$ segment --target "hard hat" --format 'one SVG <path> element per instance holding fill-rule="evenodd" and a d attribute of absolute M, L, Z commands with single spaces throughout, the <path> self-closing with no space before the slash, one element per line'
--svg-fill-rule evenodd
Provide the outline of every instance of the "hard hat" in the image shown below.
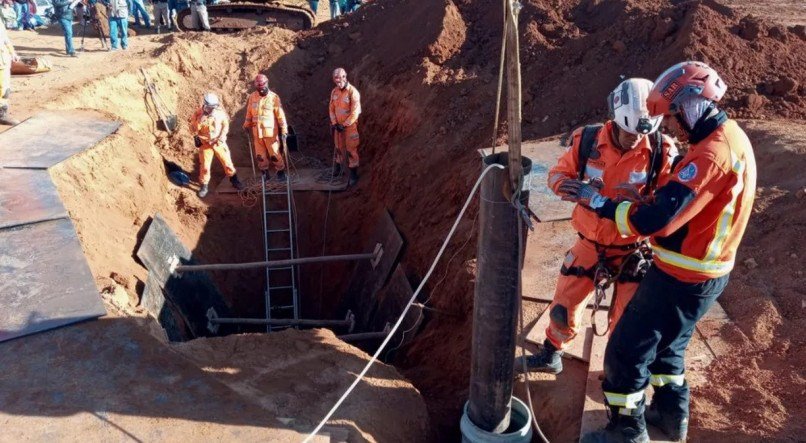
<path fill-rule="evenodd" d="M 727 90 L 727 86 L 715 70 L 704 63 L 693 61 L 688 61 L 674 65 L 662 73 L 655 82 L 647 101 L 647 105 L 651 115 L 655 116 L 675 114 L 680 111 L 679 106 L 684 99 L 694 96 L 700 96 L 713 102 L 719 102 Z"/>
<path fill-rule="evenodd" d="M 218 97 L 216 93 L 209 92 L 204 95 L 204 103 L 203 101 L 204 106 L 215 107 L 219 106 L 220 102 Z"/>
<path fill-rule="evenodd" d="M 269 84 L 268 83 L 268 78 L 266 75 L 262 74 L 258 74 L 254 79 L 254 85 L 256 88 L 260 88 L 264 87 Z"/>
<path fill-rule="evenodd" d="M 607 100 L 611 119 L 623 130 L 632 134 L 648 134 L 658 130 L 663 116 L 651 117 L 646 104 L 653 83 L 647 79 L 639 78 L 631 78 L 623 81 L 610 93 Z"/>

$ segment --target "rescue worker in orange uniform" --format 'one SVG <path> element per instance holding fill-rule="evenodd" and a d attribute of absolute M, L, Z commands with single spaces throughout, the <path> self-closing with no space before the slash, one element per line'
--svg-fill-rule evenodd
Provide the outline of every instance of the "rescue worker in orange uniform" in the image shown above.
<path fill-rule="evenodd" d="M 673 66 L 658 77 L 646 103 L 652 116 L 664 116 L 668 130 L 689 145 L 689 150 L 650 200 L 616 202 L 588 184 L 581 184 L 569 192 L 578 203 L 590 207 L 603 218 L 615 222 L 621 236 L 649 236 L 654 255 L 654 261 L 630 304 L 612 333 L 605 354 L 605 378 L 602 385 L 611 417 L 606 428 L 583 436 L 582 442 L 649 442 L 646 422 L 658 427 L 673 441 L 685 441 L 688 429 L 690 392 L 685 377 L 685 352 L 696 324 L 726 287 L 736 254 L 752 210 L 756 188 L 756 167 L 752 146 L 744 131 L 717 106 L 728 88 L 714 69 L 701 62 L 684 62 Z M 645 416 L 645 389 L 650 382 L 654 388 L 652 403 Z"/>
<path fill-rule="evenodd" d="M 342 68 L 336 68 L 333 73 L 333 81 L 335 85 L 330 95 L 329 110 L 329 116 L 336 149 L 333 176 L 340 176 L 346 154 L 350 177 L 348 182 L 351 186 L 356 184 L 359 178 L 358 174 L 359 160 L 358 149 L 360 141 L 357 122 L 361 111 L 360 95 L 358 90 L 347 81 L 347 72 Z"/>
<path fill-rule="evenodd" d="M 256 90 L 249 95 L 246 106 L 246 114 L 243 128 L 251 131 L 255 155 L 265 180 L 270 179 L 270 170 L 277 170 L 277 180 L 282 181 L 286 180 L 284 154 L 281 150 L 281 145 L 285 151 L 288 129 L 285 114 L 279 96 L 269 89 L 268 77 L 263 74 L 258 74 L 255 78 L 253 83 Z"/>
<path fill-rule="evenodd" d="M 659 133 L 660 117 L 650 118 L 645 102 L 652 87 L 651 81 L 639 77 L 622 81 L 607 98 L 611 119 L 603 125 L 591 125 L 574 132 L 571 146 L 550 171 L 548 182 L 550 188 L 561 197 L 565 195 L 568 187 L 583 180 L 595 180 L 602 195 L 617 198 L 629 190 L 646 194 L 669 172 L 672 159 L 677 153 L 673 141 Z M 595 289 L 594 279 L 601 281 L 604 269 L 613 276 L 630 266 L 636 266 L 641 258 L 639 251 L 643 237 L 639 235 L 621 236 L 614 222 L 601 218 L 587 207 L 576 205 L 572 215 L 572 225 L 580 237 L 568 252 L 562 265 L 553 300 L 549 308 L 550 323 L 546 330 L 546 339 L 539 353 L 526 359 L 528 371 L 558 373 L 562 371 L 562 351 L 576 336 L 582 324 L 584 311 Z M 608 317 L 609 329 L 616 323 L 638 287 L 640 276 L 622 272 L 615 283 L 614 296 Z M 515 368 L 522 368 L 522 361 Z"/>
<path fill-rule="evenodd" d="M 8 115 L 9 103 L 9 97 L 11 90 L 11 72 L 12 62 L 19 61 L 19 58 L 13 46 L 9 37 L 4 23 L 0 19 L 0 124 L 12 126 L 19 124 L 19 121 L 13 118 Z"/>
<path fill-rule="evenodd" d="M 217 157 L 234 187 L 239 190 L 244 188 L 236 173 L 226 141 L 229 128 L 229 119 L 225 112 L 220 106 L 219 97 L 213 93 L 207 93 L 204 97 L 202 106 L 194 113 L 190 121 L 191 132 L 194 137 L 194 144 L 199 150 L 199 181 L 201 185 L 197 195 L 203 199 L 209 192 L 208 186 L 210 179 L 210 172 L 213 156 Z"/>

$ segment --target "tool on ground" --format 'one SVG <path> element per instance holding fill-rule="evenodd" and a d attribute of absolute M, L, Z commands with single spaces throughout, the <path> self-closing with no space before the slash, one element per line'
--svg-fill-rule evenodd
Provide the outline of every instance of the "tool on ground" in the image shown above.
<path fill-rule="evenodd" d="M 11 71 L 11 75 L 25 75 L 49 72 L 52 68 L 52 64 L 48 58 L 44 57 L 24 57 L 17 61 L 12 62 Z"/>
<path fill-rule="evenodd" d="M 84 43 L 86 32 L 87 23 L 89 22 L 98 34 L 98 37 L 101 42 L 102 49 L 106 50 L 107 48 L 106 37 L 98 17 L 98 11 L 95 4 L 83 4 L 82 7 L 83 12 L 82 15 L 82 31 L 81 42 L 79 50 L 83 52 L 85 51 Z"/>
<path fill-rule="evenodd" d="M 175 132 L 178 126 L 178 120 L 176 115 L 169 112 L 168 108 L 160 96 L 158 88 L 150 79 L 144 68 L 140 69 L 145 81 L 145 86 L 147 94 L 150 94 L 159 118 L 157 122 L 158 127 L 163 126 L 160 128 L 170 133 Z"/>
<path fill-rule="evenodd" d="M 182 171 L 173 171 L 168 174 L 170 181 L 176 185 L 181 187 L 185 187 L 190 183 L 190 179 L 187 174 Z"/>
<path fill-rule="evenodd" d="M 248 143 L 247 148 L 248 154 L 250 158 L 253 175 L 253 177 L 257 175 L 255 167 L 254 158 L 253 146 L 251 137 L 250 133 L 250 129 L 247 129 L 246 134 L 247 141 Z"/>

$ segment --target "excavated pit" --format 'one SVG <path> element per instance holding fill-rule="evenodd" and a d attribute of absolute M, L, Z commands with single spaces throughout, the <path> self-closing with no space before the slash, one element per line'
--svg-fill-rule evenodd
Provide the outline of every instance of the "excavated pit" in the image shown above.
<path fill-rule="evenodd" d="M 363 96 L 361 181 L 355 189 L 329 197 L 323 193 L 298 193 L 300 255 L 351 253 L 360 249 L 378 212 L 388 208 L 406 243 L 401 262 L 409 281 L 416 286 L 435 254 L 480 168 L 476 149 L 488 146 L 493 116 L 501 19 L 498 1 L 438 1 L 437 5 L 411 0 L 389 0 L 364 8 L 347 20 L 336 20 L 297 35 L 279 30 L 252 30 L 233 36 L 192 35 L 166 37 L 150 72 L 184 121 L 207 89 L 219 92 L 234 121 L 230 142 L 236 166 L 250 165 L 239 128 L 249 80 L 259 71 L 269 74 L 272 86 L 283 99 L 291 123 L 304 137 L 303 152 L 326 161 L 331 150 L 325 114 L 332 68 L 344 64 Z M 716 2 L 652 2 L 640 0 L 526 1 L 521 13 L 525 138 L 551 136 L 605 117 L 604 98 L 622 74 L 652 78 L 670 64 L 689 57 L 706 61 L 720 69 L 731 88 L 725 102 L 734 117 L 804 119 L 806 37 L 801 26 L 781 27 L 757 18 L 747 18 Z M 132 256 L 150 214 L 162 212 L 184 243 L 205 263 L 262 260 L 261 218 L 258 209 L 245 207 L 239 198 L 215 195 L 201 202 L 192 190 L 175 188 L 165 178 L 164 160 L 195 172 L 195 150 L 185 128 L 171 139 L 153 128 L 154 112 L 146 107 L 138 72 L 125 72 L 78 89 L 48 106 L 56 109 L 89 108 L 102 110 L 128 123 L 120 132 L 97 147 L 51 170 L 75 225 L 100 288 L 122 286 L 134 304 L 141 292 L 146 271 Z M 803 360 L 803 344 L 792 331 L 803 319 L 790 305 L 800 292 L 792 282 L 758 290 L 744 275 L 726 293 L 726 310 L 738 321 L 752 317 L 753 308 L 760 305 L 773 326 L 754 322 L 742 332 L 762 339 L 735 338 L 735 354 L 709 368 L 711 379 L 727 380 L 733 363 L 762 369 L 744 375 L 756 380 L 750 388 L 702 387 L 692 406 L 700 417 L 693 422 L 693 436 L 722 437 L 737 416 L 750 423 L 741 430 L 749 438 L 796 438 L 803 409 L 771 382 L 770 371 L 752 352 L 760 352 L 795 385 L 804 383 L 784 357 Z M 390 357 L 424 396 L 435 432 L 433 440 L 457 439 L 460 409 L 467 396 L 476 228 L 474 203 L 424 294 L 433 309 L 416 340 Z M 334 317 L 352 267 L 347 263 L 302 268 L 303 318 Z M 564 385 L 541 377 L 532 392 L 546 398 L 539 416 L 552 439 L 574 440 L 579 428 L 579 397 L 564 396 Z M 214 278 L 237 316 L 263 316 L 263 272 L 214 273 Z M 797 182 L 784 185 L 767 184 L 758 211 L 781 204 L 794 211 Z M 750 235 L 759 242 L 768 242 L 773 228 L 786 228 L 768 220 L 751 223 Z M 771 413 L 753 413 L 736 406 L 757 394 L 765 398 Z M 550 237 L 570 227 L 541 225 L 536 235 Z M 584 368 L 568 365 L 567 378 L 584 377 Z M 527 324 L 538 315 L 543 306 L 527 307 Z M 736 293 L 753 292 L 753 303 L 737 299 Z M 802 149 L 788 157 L 791 163 L 803 163 Z M 220 167 L 214 163 L 212 184 L 222 179 Z M 761 248 L 741 250 L 740 263 Z M 556 258 L 535 252 L 542 266 Z M 790 257 L 799 255 L 780 245 L 775 250 Z M 796 222 L 792 238 L 804 238 Z M 555 272 L 547 269 L 540 278 L 551 280 Z M 502 126 L 496 142 L 504 142 Z"/>

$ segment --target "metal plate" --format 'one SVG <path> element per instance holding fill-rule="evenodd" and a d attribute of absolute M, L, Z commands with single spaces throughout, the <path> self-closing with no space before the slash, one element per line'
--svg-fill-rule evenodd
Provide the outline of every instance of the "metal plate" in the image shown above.
<path fill-rule="evenodd" d="M 69 219 L 61 219 L 0 230 L 0 341 L 3 341 L 105 315 L 105 310 L 72 223 Z"/>
<path fill-rule="evenodd" d="M 335 180 L 332 182 L 319 182 L 318 177 L 322 171 L 317 169 L 307 169 L 297 168 L 291 174 L 291 182 L 292 190 L 297 191 L 342 191 L 347 189 L 347 175 L 343 174 L 341 180 Z M 259 172 L 257 177 L 252 174 L 251 166 L 237 167 L 238 176 L 247 187 L 255 187 L 260 195 L 260 187 Z M 216 192 L 220 194 L 234 194 L 239 192 L 232 185 L 228 177 L 224 177 L 216 189 Z M 271 180 L 266 184 L 273 185 L 271 189 L 275 192 L 280 191 L 285 192 L 285 184 L 275 180 Z"/>
<path fill-rule="evenodd" d="M 47 171 L 34 170 L 0 169 L 0 229 L 24 224 L 65 218 L 68 214 Z"/>
<path fill-rule="evenodd" d="M 386 286 L 382 289 L 383 297 L 378 301 L 378 305 L 372 320 L 373 329 L 381 332 L 387 323 L 394 324 L 399 318 L 413 294 L 412 288 L 401 266 L 397 265 Z M 412 306 L 403 321 L 401 327 L 392 340 L 392 344 L 399 347 L 409 343 L 417 333 L 423 319 L 422 310 L 419 306 Z"/>
<path fill-rule="evenodd" d="M 403 246 L 403 240 L 388 211 L 384 210 L 378 219 L 375 231 L 365 242 L 363 250 L 370 251 L 374 250 L 377 243 L 381 243 L 383 247 L 383 254 L 375 269 L 368 260 L 362 260 L 357 264 L 345 297 L 347 305 L 343 310 L 351 309 L 356 315 L 357 331 L 361 332 L 371 330 L 370 321 L 377 305 L 375 295 L 383 286 L 394 268 Z"/>
<path fill-rule="evenodd" d="M 67 112 L 55 112 L 50 111 L 40 113 L 11 128 L 0 135 L 0 166 L 10 168 L 46 169 L 94 145 L 118 129 L 122 123 L 105 119 L 98 113 L 73 111 Z"/>
<path fill-rule="evenodd" d="M 170 264 L 172 259 L 177 258 L 180 264 L 199 264 L 192 257 L 191 252 L 184 246 L 158 212 L 153 218 L 144 238 L 137 252 L 137 256 L 149 271 L 149 275 L 164 291 L 165 296 L 181 314 L 188 324 L 193 336 L 197 337 L 214 335 L 207 329 L 207 310 L 212 306 L 220 317 L 229 317 L 229 309 L 223 301 L 223 297 L 214 284 L 207 272 L 188 272 L 180 276 L 171 273 Z M 228 328 L 221 327 L 218 335 L 226 334 Z"/>
<path fill-rule="evenodd" d="M 142 295 L 141 304 L 148 312 L 162 327 L 165 331 L 167 336 L 170 341 L 185 341 L 193 338 L 184 319 L 182 318 L 181 314 L 166 298 L 155 277 L 149 273 Z"/>
<path fill-rule="evenodd" d="M 525 179 L 530 191 L 529 208 L 541 222 L 557 221 L 570 219 L 575 203 L 562 201 L 547 185 L 549 171 L 564 153 L 566 149 L 560 146 L 559 140 L 528 141 L 522 144 L 522 155 L 531 159 L 533 163 L 531 172 Z M 486 148 L 479 151 L 482 156 L 488 155 L 493 150 Z M 496 152 L 507 151 L 508 147 L 504 145 L 496 148 Z"/>

